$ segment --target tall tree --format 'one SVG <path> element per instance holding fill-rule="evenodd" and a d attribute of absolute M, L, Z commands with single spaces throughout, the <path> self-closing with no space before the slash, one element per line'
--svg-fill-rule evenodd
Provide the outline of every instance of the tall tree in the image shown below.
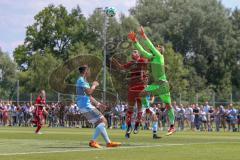
<path fill-rule="evenodd" d="M 233 56 L 233 53 L 225 48 L 231 48 L 232 32 L 231 24 L 229 20 L 230 14 L 218 0 L 142 0 L 138 0 L 136 6 L 131 10 L 131 14 L 138 19 L 141 25 L 151 28 L 150 37 L 157 42 L 162 41 L 167 42 L 171 42 L 175 51 L 180 52 L 184 57 L 185 66 L 193 67 L 199 78 L 206 79 L 206 85 L 212 85 L 214 90 L 220 93 L 224 91 L 220 88 L 231 88 L 231 77 L 227 72 L 231 72 L 231 64 L 228 58 Z M 230 82 L 225 84 L 221 83 L 222 78 Z M 229 95 L 231 93 L 231 89 L 227 91 Z"/>
<path fill-rule="evenodd" d="M 52 71 L 63 61 L 58 60 L 52 55 L 48 52 L 47 52 L 43 55 L 38 52 L 32 56 L 32 60 L 31 65 L 27 71 L 23 72 L 21 72 L 18 74 L 18 78 L 20 82 L 20 94 L 23 95 L 30 93 L 37 93 L 39 90 L 44 89 L 45 89 L 48 93 L 51 89 L 49 85 L 49 78 L 52 73 Z"/>
<path fill-rule="evenodd" d="M 0 48 L 0 67 L 1 73 L 0 88 L 0 93 L 1 97 L 0 98 L 7 99 L 11 99 L 13 94 L 16 89 L 16 71 L 17 73 L 16 67 L 16 63 L 11 59 L 7 53 L 4 53 Z"/>
<path fill-rule="evenodd" d="M 21 45 L 15 49 L 14 53 L 14 57 L 20 68 L 21 69 L 26 70 L 31 64 L 31 57 L 37 52 L 46 53 L 43 51 L 48 50 L 53 55 L 58 58 L 66 60 L 69 56 L 68 50 L 71 45 L 76 42 L 82 41 L 86 41 L 85 37 L 87 33 L 86 32 L 86 19 L 82 14 L 79 5 L 69 13 L 64 6 L 60 5 L 56 7 L 54 5 L 50 5 L 45 8 L 37 14 L 34 18 L 35 21 L 34 24 L 27 27 L 26 36 L 24 43 L 24 45 Z"/>
<path fill-rule="evenodd" d="M 232 65 L 231 66 L 232 70 L 232 74 L 233 92 L 233 96 L 236 100 L 237 99 L 240 97 L 240 78 L 239 80 L 240 74 L 240 37 L 240 10 L 237 8 L 235 8 L 231 15 L 230 20 L 232 24 L 233 31 L 234 31 L 232 35 L 233 39 L 231 43 L 232 45 L 232 47 L 228 49 L 235 54 L 228 58 L 231 58 L 229 59 Z"/>

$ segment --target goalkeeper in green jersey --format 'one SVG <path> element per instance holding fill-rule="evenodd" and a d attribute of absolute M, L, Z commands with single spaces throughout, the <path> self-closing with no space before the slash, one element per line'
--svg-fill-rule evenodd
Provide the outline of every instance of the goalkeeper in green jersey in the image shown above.
<path fill-rule="evenodd" d="M 133 42 L 135 47 L 139 50 L 141 55 L 149 60 L 151 67 L 151 72 L 153 79 L 153 83 L 147 86 L 145 89 L 143 94 L 150 93 L 155 96 L 160 98 L 163 103 L 165 103 L 166 109 L 167 110 L 170 123 L 170 127 L 168 131 L 167 135 L 170 135 L 175 132 L 174 123 L 175 118 L 174 114 L 174 110 L 171 105 L 171 98 L 169 88 L 169 84 L 166 77 L 164 66 L 164 57 L 162 54 L 164 51 L 164 47 L 160 46 L 155 47 L 145 34 L 143 27 L 141 27 L 140 33 L 142 38 L 143 38 L 146 45 L 149 48 L 150 52 L 146 51 L 141 45 L 138 41 L 137 37 L 135 32 L 131 32 L 128 34 L 128 38 Z"/>

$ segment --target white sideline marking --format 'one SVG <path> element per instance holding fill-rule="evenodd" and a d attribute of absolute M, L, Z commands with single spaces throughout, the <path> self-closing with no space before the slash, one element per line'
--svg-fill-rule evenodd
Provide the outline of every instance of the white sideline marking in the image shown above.
<path fill-rule="evenodd" d="M 33 154 L 50 153 L 57 153 L 74 152 L 82 152 L 97 151 L 110 150 L 123 149 L 140 148 L 146 148 L 157 147 L 170 146 L 185 145 L 183 144 L 160 144 L 162 145 L 158 144 L 160 145 L 152 145 L 136 146 L 127 146 L 111 148 L 105 148 L 107 147 L 99 149 L 88 148 L 79 150 L 80 149 L 76 150 L 66 150 L 46 151 L 34 152 L 30 152 L 14 153 L 1 153 L 0 156 L 4 156 L 5 154 L 5 156 L 14 155 L 24 155 Z"/>
<path fill-rule="evenodd" d="M 89 148 L 78 150 L 64 150 L 48 151 L 32 152 L 13 153 L 0 153 L 0 156 L 4 156 L 21 155 L 26 155 L 35 154 L 52 153 L 58 153 L 75 152 L 82 152 L 97 151 L 112 150 L 123 149 L 127 149 L 144 148 L 161 147 L 167 146 L 171 146 L 186 145 L 193 145 L 210 144 L 221 144 L 230 143 L 228 142 L 209 142 L 205 143 L 195 143 L 179 144 L 165 144 L 151 145 L 135 146 L 127 146 L 112 148 L 106 148 L 97 149 Z M 240 143 L 240 142 L 230 142 L 231 144 L 234 143 Z"/>

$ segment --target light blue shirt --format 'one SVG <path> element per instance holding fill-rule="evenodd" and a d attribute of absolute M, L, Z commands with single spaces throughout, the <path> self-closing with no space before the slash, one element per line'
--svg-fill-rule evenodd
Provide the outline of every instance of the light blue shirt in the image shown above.
<path fill-rule="evenodd" d="M 203 110 L 207 115 L 209 112 L 210 106 L 209 105 L 205 105 L 203 108 Z"/>
<path fill-rule="evenodd" d="M 78 80 L 77 81 L 76 85 L 77 101 L 77 106 L 80 108 L 86 108 L 90 106 L 91 106 L 90 99 L 90 97 L 86 94 L 85 89 L 89 89 L 90 87 L 89 83 L 83 78 L 85 77 L 80 76 Z"/>

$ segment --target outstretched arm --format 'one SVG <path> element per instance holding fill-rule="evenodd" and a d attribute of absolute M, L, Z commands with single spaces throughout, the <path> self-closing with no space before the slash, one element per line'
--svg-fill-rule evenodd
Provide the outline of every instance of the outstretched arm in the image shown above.
<path fill-rule="evenodd" d="M 139 42 L 138 41 L 136 37 L 136 33 L 135 32 L 131 32 L 128 34 L 128 38 L 134 43 L 134 45 L 137 49 L 138 50 L 140 51 L 141 56 L 146 57 L 144 58 L 150 59 L 154 56 L 153 55 L 145 50 L 143 48 Z"/>
<path fill-rule="evenodd" d="M 118 62 L 115 58 L 111 58 L 112 63 L 118 68 L 120 68 L 122 71 L 124 69 L 123 65 Z"/>
<path fill-rule="evenodd" d="M 142 37 L 143 38 L 145 43 L 150 50 L 151 50 L 154 55 L 161 55 L 161 53 L 156 49 L 152 43 L 148 38 L 144 31 L 144 29 L 141 25 L 140 29 L 140 33 Z"/>
<path fill-rule="evenodd" d="M 114 65 L 121 70 L 125 70 L 129 69 L 132 65 L 133 63 L 131 61 L 125 64 L 121 64 L 114 58 L 111 59 Z"/>

